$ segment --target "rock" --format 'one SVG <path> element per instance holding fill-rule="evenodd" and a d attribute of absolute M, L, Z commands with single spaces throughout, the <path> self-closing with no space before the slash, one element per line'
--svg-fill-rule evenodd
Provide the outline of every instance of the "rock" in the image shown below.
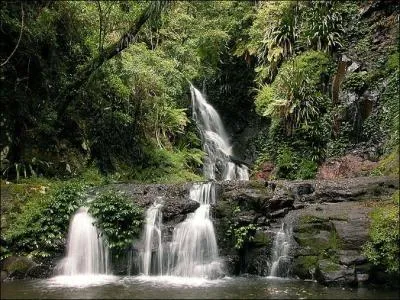
<path fill-rule="evenodd" d="M 355 269 L 351 267 L 347 267 L 333 262 L 329 260 L 320 260 L 317 267 L 315 275 L 316 280 L 321 283 L 327 285 L 355 285 L 356 283 Z"/>
<path fill-rule="evenodd" d="M 8 273 L 7 272 L 2 270 L 1 273 L 1 277 L 0 278 L 1 280 L 0 281 L 4 281 L 8 276 Z"/>
<path fill-rule="evenodd" d="M 195 211 L 200 205 L 199 203 L 193 200 L 187 199 L 181 200 L 183 199 L 170 199 L 167 203 L 163 205 L 162 210 L 163 218 L 163 222 L 166 222 L 178 217 L 179 219 L 176 223 L 182 222 L 181 221 L 181 217 L 182 215 L 185 220 L 185 216 L 189 213 L 191 213 Z"/>
<path fill-rule="evenodd" d="M 307 279 L 313 279 L 316 267 L 316 265 L 318 261 L 318 256 L 316 255 L 312 255 L 308 256 L 301 256 L 295 257 L 293 261 L 292 268 L 293 275 L 298 277 L 299 278 L 304 280 Z"/>
<path fill-rule="evenodd" d="M 345 156 L 329 160 L 323 163 L 319 168 L 317 174 L 317 179 L 327 179 L 344 178 L 364 176 L 368 175 L 373 169 L 377 167 L 377 162 L 374 162 L 354 154 L 347 154 Z"/>
<path fill-rule="evenodd" d="M 53 271 L 49 266 L 43 265 L 38 265 L 32 267 L 27 271 L 25 276 L 29 278 L 46 278 L 51 277 L 52 273 L 53 275 Z"/>
<path fill-rule="evenodd" d="M 339 237 L 342 242 L 342 249 L 349 250 L 360 250 L 365 243 L 368 239 L 368 226 L 369 220 L 366 215 L 363 219 L 346 221 L 332 221 L 332 222 Z"/>
<path fill-rule="evenodd" d="M 30 258 L 22 256 L 10 256 L 12 257 L 7 257 L 2 263 L 2 271 L 6 271 L 8 273 L 8 277 L 10 278 L 19 279 L 23 279 L 28 270 L 33 267 L 37 264 L 30 259 Z"/>
<path fill-rule="evenodd" d="M 358 251 L 352 250 L 342 250 L 340 251 L 339 252 L 339 263 L 347 266 L 354 265 L 359 265 L 363 264 L 367 262 L 367 258 Z"/>
<path fill-rule="evenodd" d="M 280 218 L 286 215 L 289 210 L 290 209 L 286 207 L 270 213 L 269 212 L 268 217 L 273 219 Z"/>

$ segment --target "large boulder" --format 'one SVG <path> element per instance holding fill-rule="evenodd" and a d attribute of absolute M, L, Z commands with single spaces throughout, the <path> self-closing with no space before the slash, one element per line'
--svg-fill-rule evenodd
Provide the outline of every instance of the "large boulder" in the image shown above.
<path fill-rule="evenodd" d="M 27 271 L 33 267 L 37 266 L 37 264 L 31 259 L 27 257 L 21 256 L 10 256 L 5 259 L 2 263 L 2 271 L 6 272 L 7 274 L 7 278 L 10 279 L 21 279 L 25 278 Z"/>

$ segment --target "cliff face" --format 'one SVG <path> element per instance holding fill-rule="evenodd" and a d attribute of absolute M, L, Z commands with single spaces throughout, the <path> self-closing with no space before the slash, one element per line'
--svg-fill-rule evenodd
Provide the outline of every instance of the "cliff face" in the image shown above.
<path fill-rule="evenodd" d="M 377 272 L 362 253 L 361 248 L 369 238 L 368 233 L 370 220 L 369 213 L 376 204 L 388 198 L 399 186 L 398 179 L 389 177 L 363 177 L 351 179 L 329 180 L 220 182 L 215 183 L 217 202 L 212 207 L 212 214 L 220 256 L 224 261 L 227 275 L 251 274 L 265 276 L 270 275 L 273 242 L 277 232 L 283 222 L 292 228 L 293 235 L 290 250 L 289 275 L 303 279 L 316 279 L 323 284 L 348 284 L 355 285 L 370 281 L 382 280 L 376 277 Z M 123 191 L 136 202 L 147 208 L 158 196 L 164 199 L 163 211 L 164 241 L 171 241 L 174 226 L 185 219 L 187 214 L 194 211 L 199 205 L 188 197 L 191 184 L 149 185 L 118 184 L 105 187 Z M 127 272 L 122 261 L 120 273 Z M 139 241 L 134 247 L 138 250 L 141 246 Z"/>
<path fill-rule="evenodd" d="M 386 199 L 399 188 L 398 179 L 389 177 L 363 177 L 351 179 L 328 180 L 215 182 L 217 200 L 211 210 L 220 256 L 225 264 L 225 272 L 230 275 L 251 274 L 265 276 L 270 275 L 273 242 L 282 222 L 292 228 L 291 244 L 288 264 L 289 276 L 304 279 L 316 279 L 323 284 L 350 284 L 354 285 L 382 280 L 378 273 L 362 254 L 361 248 L 368 239 L 369 213 L 375 204 Z M 190 183 L 184 184 L 112 184 L 92 191 L 94 194 L 104 190 L 111 189 L 124 192 L 134 202 L 147 209 L 159 196 L 163 199 L 163 242 L 171 241 L 174 227 L 185 219 L 188 213 L 194 212 L 200 204 L 189 198 Z M 39 264 L 33 264 L 34 268 L 21 270 L 10 269 L 10 263 L 2 263 L 2 278 L 47 277 L 51 275 L 51 270 L 59 258 L 53 258 Z M 128 252 L 126 256 L 113 261 L 114 274 L 127 274 Z M 133 267 L 130 274 L 135 274 L 139 270 L 134 266 L 137 261 L 137 252 L 143 245 L 138 241 L 133 244 Z M 11 263 L 16 259 L 9 259 Z"/>

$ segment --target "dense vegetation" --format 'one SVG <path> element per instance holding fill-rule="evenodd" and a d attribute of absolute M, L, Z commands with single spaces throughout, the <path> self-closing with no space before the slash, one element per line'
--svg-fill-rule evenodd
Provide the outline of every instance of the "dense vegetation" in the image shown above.
<path fill-rule="evenodd" d="M 7 189 L 16 202 L 4 204 L 2 222 L 3 255 L 8 251 L 37 254 L 38 248 L 45 255 L 62 243 L 70 216 L 82 202 L 82 195 L 85 186 L 119 180 L 146 182 L 176 182 L 202 180 L 201 169 L 204 154 L 196 127 L 190 117 L 189 81 L 204 89 L 210 101 L 222 115 L 235 144 L 236 155 L 249 163 L 255 175 L 267 161 L 275 166 L 270 178 L 303 179 L 315 178 L 319 166 L 329 159 L 341 156 L 355 150 L 368 154 L 368 159 L 381 162 L 372 175 L 398 175 L 399 113 L 398 85 L 399 75 L 398 5 L 374 6 L 379 13 L 376 17 L 363 1 L 159 1 L 5 1 L 0 8 L 0 37 L 1 165 L 2 179 L 13 182 L 9 187 L 2 180 L 2 189 Z M 124 240 L 113 239 L 117 228 L 110 217 L 113 213 L 105 203 L 111 200 L 122 213 L 134 210 L 136 218 L 123 221 L 138 228 L 139 210 L 126 204 L 121 196 L 104 195 L 91 210 L 100 220 L 105 219 L 99 226 L 110 236 L 110 243 L 118 249 L 126 246 L 138 232 L 123 231 Z M 237 240 L 236 247 L 240 248 L 250 228 L 231 228 Z M 380 262 L 378 240 L 374 239 L 367 250 L 373 261 Z M 381 213 L 377 212 L 374 218 L 379 231 Z M 346 64 L 349 56 L 356 65 Z M 53 215 L 61 216 L 54 222 Z"/>

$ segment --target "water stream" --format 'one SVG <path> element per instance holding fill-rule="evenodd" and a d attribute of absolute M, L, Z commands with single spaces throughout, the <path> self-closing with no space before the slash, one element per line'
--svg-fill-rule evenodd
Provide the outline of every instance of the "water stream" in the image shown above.
<path fill-rule="evenodd" d="M 196 184 L 191 188 L 190 193 L 191 199 L 199 203 L 199 208 L 195 212 L 188 215 L 185 221 L 177 225 L 174 230 L 172 242 L 170 244 L 170 251 L 169 270 L 168 275 L 188 277 L 193 277 L 214 278 L 219 276 L 223 273 L 221 264 L 218 259 L 218 249 L 212 221 L 210 218 L 210 204 L 215 203 L 215 190 L 212 182 L 201 184 Z"/>
<path fill-rule="evenodd" d="M 280 229 L 276 234 L 274 240 L 272 250 L 271 267 L 269 276 L 274 277 L 279 277 L 288 278 L 290 271 L 290 259 L 289 252 L 291 244 L 292 232 L 292 228 L 288 224 L 283 222 Z"/>
<path fill-rule="evenodd" d="M 109 259 L 108 248 L 106 247 L 100 232 L 93 224 L 95 220 L 90 216 L 86 207 L 82 207 L 74 215 L 71 220 L 68 234 L 67 249 L 67 256 L 62 260 L 58 266 L 59 274 L 64 275 L 72 276 L 81 275 L 106 274 L 110 273 L 109 266 Z"/>
<path fill-rule="evenodd" d="M 192 116 L 196 123 L 201 135 L 203 144 L 203 149 L 206 154 L 206 157 L 204 162 L 203 171 L 205 178 L 215 180 L 249 180 L 248 169 L 244 164 L 238 165 L 231 161 L 232 149 L 229 139 L 220 117 L 216 110 L 206 101 L 206 99 L 202 93 L 192 85 L 190 86 L 192 99 Z"/>
<path fill-rule="evenodd" d="M 145 245 L 144 251 L 140 253 L 140 262 L 141 260 L 140 268 L 141 266 L 140 272 L 145 275 L 158 274 L 163 274 L 163 247 L 161 231 L 162 221 L 162 214 L 161 209 L 163 204 L 162 199 L 158 198 L 153 204 L 146 212 L 145 239 L 144 243 Z"/>
<path fill-rule="evenodd" d="M 145 248 L 140 257 L 141 273 L 145 275 L 163 275 L 184 277 L 211 278 L 221 277 L 223 273 L 223 266 L 218 257 L 218 249 L 213 225 L 210 215 L 210 205 L 216 202 L 214 183 L 210 182 L 193 185 L 190 190 L 190 198 L 200 204 L 196 211 L 187 215 L 186 219 L 175 227 L 172 239 L 167 248 L 162 245 L 161 229 L 162 223 L 161 206 L 156 203 L 147 210 L 146 225 L 144 240 Z M 249 180 L 248 170 L 245 165 L 237 165 L 231 161 L 232 148 L 220 117 L 214 108 L 208 103 L 203 95 L 195 87 L 191 85 L 193 116 L 201 135 L 203 143 L 203 149 L 206 154 L 203 168 L 204 178 L 211 180 Z M 163 252 L 168 248 L 167 263 Z M 163 264 L 167 266 L 166 270 L 162 269 Z"/>

